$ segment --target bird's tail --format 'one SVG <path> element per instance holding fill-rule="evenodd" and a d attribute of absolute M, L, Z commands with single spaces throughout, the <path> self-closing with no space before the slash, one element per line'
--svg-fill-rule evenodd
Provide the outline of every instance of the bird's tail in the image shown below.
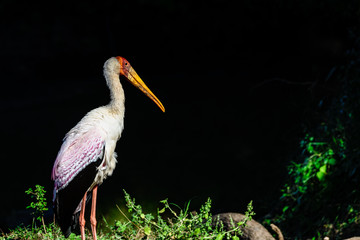
<path fill-rule="evenodd" d="M 79 204 L 75 211 L 71 214 L 67 211 L 63 211 L 67 208 L 65 208 L 59 204 L 59 199 L 57 196 L 56 199 L 54 203 L 56 221 L 57 221 L 63 234 L 64 234 L 65 238 L 69 237 L 71 233 L 75 233 L 76 235 L 80 235 L 79 218 L 81 209 L 81 205 L 82 201 L 81 200 Z M 91 199 L 92 194 L 87 194 L 86 205 Z"/>
<path fill-rule="evenodd" d="M 101 162 L 101 158 L 99 160 L 90 164 L 77 175 L 73 179 L 64 189 L 57 190 L 54 201 L 54 210 L 57 222 L 60 227 L 63 234 L 67 237 L 73 232 L 78 233 L 80 232 L 79 225 L 79 218 L 81 202 L 85 193 L 89 190 L 89 187 L 93 182 L 97 172 L 97 167 Z M 91 198 L 90 192 L 87 196 L 87 203 Z"/>
<path fill-rule="evenodd" d="M 68 237 L 71 233 L 72 232 L 76 234 L 76 235 L 80 234 L 79 221 L 80 212 L 77 212 L 72 215 L 72 220 L 71 225 L 70 225 L 65 233 L 65 237 Z"/>

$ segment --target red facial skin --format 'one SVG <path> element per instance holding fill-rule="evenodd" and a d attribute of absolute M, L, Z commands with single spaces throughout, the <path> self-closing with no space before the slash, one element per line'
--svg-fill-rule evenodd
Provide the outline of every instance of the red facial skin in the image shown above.
<path fill-rule="evenodd" d="M 120 74 L 126 77 L 128 77 L 129 71 L 131 69 L 131 65 L 130 64 L 125 58 L 119 56 L 115 58 L 119 61 L 121 67 L 120 70 Z"/>
<path fill-rule="evenodd" d="M 118 74 L 125 76 L 133 85 L 139 89 L 146 95 L 156 103 L 163 112 L 165 112 L 165 108 L 164 107 L 160 101 L 151 91 L 145 84 L 138 75 L 127 60 L 124 58 L 119 56 L 115 58 L 119 61 L 120 67 L 120 73 Z"/>

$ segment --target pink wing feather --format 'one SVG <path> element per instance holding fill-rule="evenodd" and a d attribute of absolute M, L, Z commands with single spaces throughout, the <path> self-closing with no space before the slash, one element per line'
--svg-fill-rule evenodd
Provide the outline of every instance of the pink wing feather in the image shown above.
<path fill-rule="evenodd" d="M 91 163 L 96 161 L 103 156 L 103 153 L 105 142 L 101 134 L 92 132 L 88 132 L 86 133 L 77 135 L 73 137 L 71 136 L 67 137 L 62 146 L 57 156 L 52 172 L 52 178 L 55 182 L 55 187 L 54 191 L 60 190 L 66 187 L 77 174 L 83 169 Z"/>

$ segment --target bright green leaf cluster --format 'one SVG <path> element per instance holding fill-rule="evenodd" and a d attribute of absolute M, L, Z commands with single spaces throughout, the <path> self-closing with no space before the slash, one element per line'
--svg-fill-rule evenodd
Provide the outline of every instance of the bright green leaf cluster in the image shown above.
<path fill-rule="evenodd" d="M 189 212 L 190 202 L 187 203 L 183 210 L 175 204 L 169 203 L 167 199 L 160 201 L 162 208 L 158 209 L 156 218 L 151 214 L 144 213 L 141 206 L 136 204 L 134 199 L 131 198 L 129 194 L 124 191 L 127 210 L 130 216 L 126 214 L 117 206 L 119 210 L 125 217 L 127 221 L 115 221 L 115 225 L 109 225 L 103 216 L 103 220 L 107 229 L 100 229 L 97 236 L 99 240 L 124 239 L 129 239 L 134 240 L 139 239 L 180 239 L 198 240 L 213 239 L 221 240 L 225 239 L 238 240 L 242 233 L 241 229 L 246 226 L 246 222 L 252 219 L 254 214 L 253 209 L 252 202 L 249 203 L 247 210 L 245 219 L 241 222 L 234 224 L 232 229 L 226 231 L 221 223 L 212 223 L 213 219 L 210 212 L 211 208 L 211 199 L 209 198 L 200 208 L 199 213 Z M 47 208 L 44 186 L 36 185 L 35 191 L 31 188 L 25 192 L 37 201 L 32 203 L 27 207 L 34 209 L 36 214 L 35 216 L 40 218 L 43 224 L 43 228 L 39 228 L 34 225 L 31 227 L 19 227 L 6 234 L 0 234 L 0 240 L 11 239 L 29 239 L 48 240 L 52 239 L 65 240 L 59 227 L 53 223 L 45 225 L 43 221 L 43 215 Z M 73 240 L 80 240 L 80 236 L 71 233 L 68 239 Z M 88 239 L 91 237 L 91 233 L 86 229 L 85 233 Z"/>
<path fill-rule="evenodd" d="M 319 181 L 325 188 L 327 183 L 325 181 L 327 175 L 331 174 L 332 168 L 337 162 L 336 157 L 343 159 L 345 156 L 341 154 L 335 154 L 334 147 L 341 153 L 346 147 L 343 140 L 341 139 L 332 138 L 333 142 L 320 141 L 316 141 L 314 137 L 307 134 L 300 144 L 303 149 L 303 154 L 306 156 L 304 162 L 298 163 L 293 162 L 289 167 L 289 174 L 292 178 L 293 182 L 288 183 L 282 191 L 283 193 L 282 198 L 291 198 L 293 199 L 302 194 L 305 194 L 308 190 L 308 188 L 314 186 L 314 184 L 319 184 L 315 181 Z M 283 209 L 284 213 L 288 208 L 288 207 Z"/>
<path fill-rule="evenodd" d="M 340 65 L 332 67 L 331 76 L 333 83 L 331 93 L 326 91 L 315 98 L 316 102 L 310 101 L 309 110 L 304 126 L 304 136 L 300 144 L 300 151 L 294 156 L 295 160 L 288 168 L 288 180 L 283 188 L 277 214 L 270 219 L 280 226 L 285 235 L 292 239 L 322 239 L 326 236 L 332 239 L 342 238 L 342 233 L 355 235 L 360 223 L 359 219 L 360 207 L 359 187 L 360 179 L 360 153 L 359 149 L 360 143 L 359 133 L 360 128 L 360 38 L 360 31 L 350 32 L 351 37 L 355 44 L 346 52 L 347 60 Z M 322 89 L 329 88 L 328 81 Z M 345 209 L 349 206 L 349 212 Z"/>
<path fill-rule="evenodd" d="M 45 195 L 46 191 L 45 191 L 43 186 L 37 185 L 36 185 L 34 190 L 31 188 L 24 192 L 29 195 L 30 195 L 31 198 L 35 198 L 36 201 L 35 202 L 31 202 L 29 206 L 26 207 L 28 208 L 32 208 L 35 212 L 33 213 L 38 221 L 42 221 L 42 217 L 44 213 L 44 212 L 48 210 Z"/>
<path fill-rule="evenodd" d="M 175 204 L 169 203 L 167 199 L 160 201 L 163 206 L 160 210 L 158 209 L 156 218 L 150 214 L 145 214 L 140 205 L 135 204 L 135 199 L 132 199 L 128 193 L 124 191 L 125 195 L 126 205 L 131 216 L 128 217 L 118 206 L 119 211 L 124 215 L 127 221 L 116 221 L 114 226 L 107 225 L 110 230 L 110 234 L 106 237 L 110 239 L 141 239 L 145 237 L 148 239 L 215 239 L 219 240 L 226 239 L 238 240 L 242 233 L 241 228 L 245 226 L 247 221 L 252 219 L 254 214 L 253 210 L 252 203 L 249 203 L 245 220 L 239 223 L 235 224 L 231 230 L 225 230 L 222 224 L 218 223 L 214 223 L 210 212 L 211 208 L 211 199 L 209 198 L 201 207 L 198 213 L 193 212 L 189 212 L 190 201 L 187 203 L 184 209 L 182 209 Z M 164 218 L 164 214 L 169 217 Z"/>

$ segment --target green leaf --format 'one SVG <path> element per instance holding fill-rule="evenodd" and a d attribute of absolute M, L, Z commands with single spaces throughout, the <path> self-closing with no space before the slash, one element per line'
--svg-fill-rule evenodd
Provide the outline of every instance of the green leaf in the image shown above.
<path fill-rule="evenodd" d="M 223 233 L 220 234 L 219 233 L 215 239 L 216 240 L 222 240 L 224 238 L 225 234 Z"/>
<path fill-rule="evenodd" d="M 157 212 L 160 213 L 158 214 L 164 213 L 166 209 L 164 208 L 166 207 L 163 208 Z"/>
<path fill-rule="evenodd" d="M 115 222 L 115 226 L 120 227 L 122 224 L 120 221 L 116 220 Z"/>
<path fill-rule="evenodd" d="M 316 178 L 317 176 L 318 180 L 322 181 L 324 179 L 325 175 L 326 174 L 320 171 L 316 173 Z"/>
<path fill-rule="evenodd" d="M 149 226 L 145 226 L 144 228 L 144 232 L 148 237 L 151 233 L 151 228 Z"/>
<path fill-rule="evenodd" d="M 194 234 L 197 236 L 201 234 L 201 232 L 200 228 L 196 228 L 194 231 Z"/>
<path fill-rule="evenodd" d="M 282 209 L 282 212 L 288 211 L 286 210 L 290 207 L 288 206 L 286 206 Z"/>
<path fill-rule="evenodd" d="M 332 158 L 330 158 L 328 162 L 330 165 L 335 165 L 336 163 L 336 159 Z"/>
<path fill-rule="evenodd" d="M 233 240 L 239 240 L 241 239 L 237 236 L 233 236 L 232 239 Z"/>
<path fill-rule="evenodd" d="M 312 145 L 308 145 L 307 149 L 310 154 L 312 154 L 314 151 L 314 147 L 313 149 Z"/>
<path fill-rule="evenodd" d="M 327 165 L 324 165 L 320 167 L 319 172 L 321 172 L 325 174 L 328 172 L 326 172 L 327 168 Z"/>
<path fill-rule="evenodd" d="M 350 205 L 348 212 L 349 214 L 354 212 L 354 208 L 351 206 Z"/>

